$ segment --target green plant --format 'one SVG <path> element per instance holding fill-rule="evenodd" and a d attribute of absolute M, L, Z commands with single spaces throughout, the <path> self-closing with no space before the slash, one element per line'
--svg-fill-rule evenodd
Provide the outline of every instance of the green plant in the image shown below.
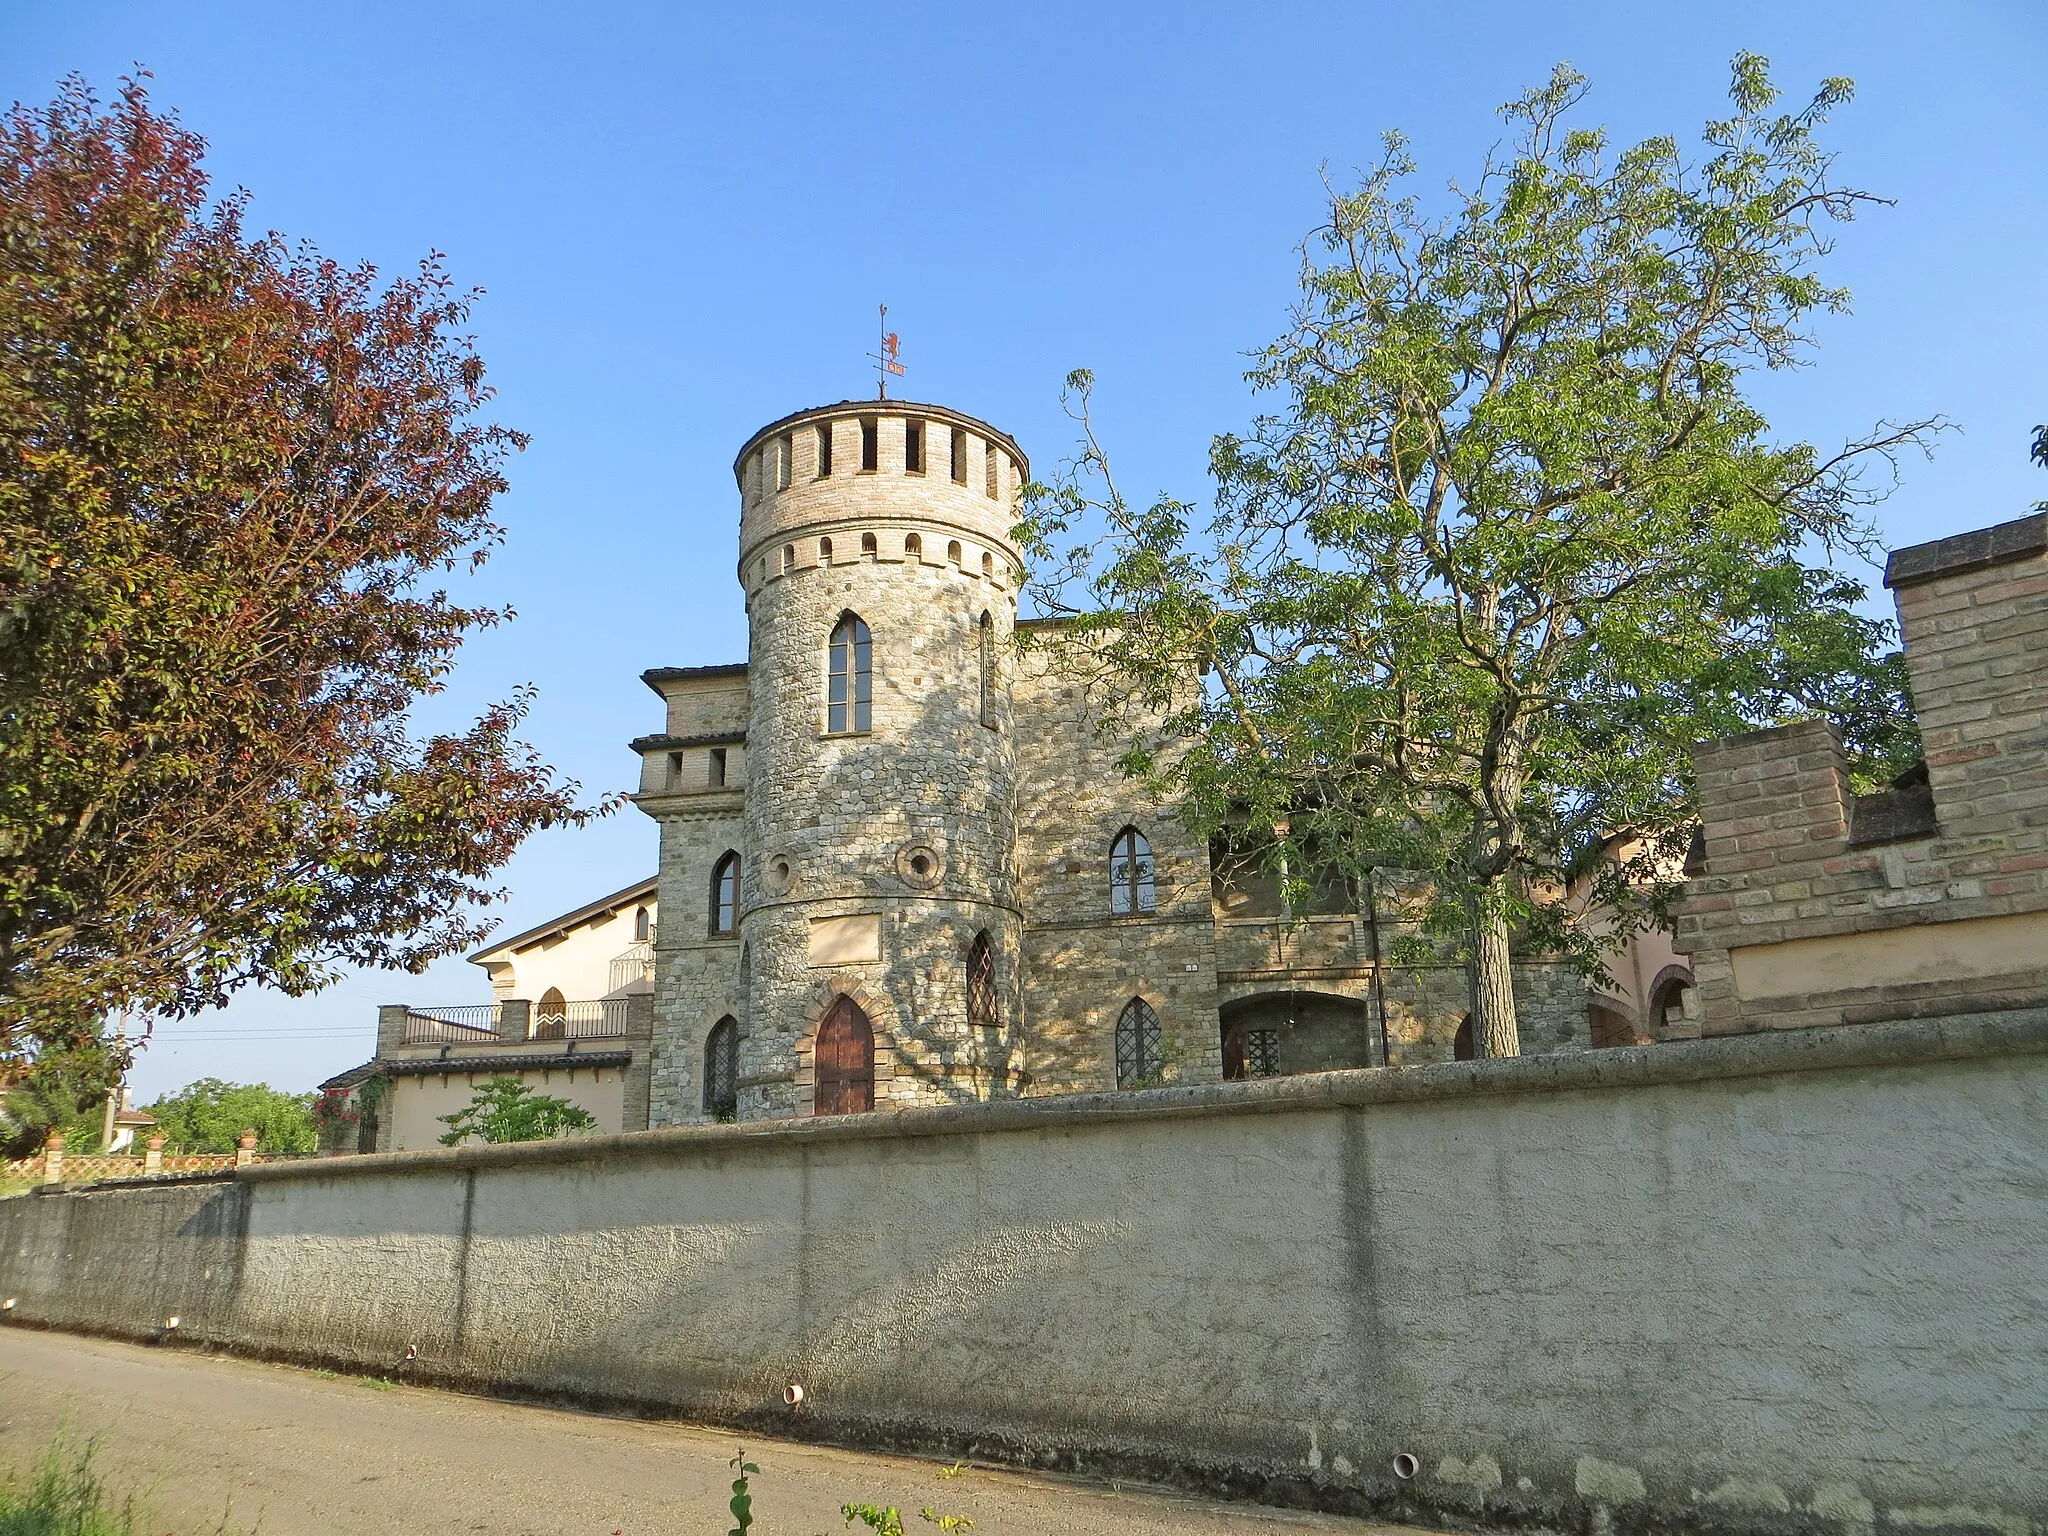
<path fill-rule="evenodd" d="M 287 1094 L 263 1084 L 240 1084 L 204 1077 L 148 1106 L 170 1150 L 201 1153 L 233 1153 L 244 1128 L 257 1130 L 259 1151 L 275 1154 L 308 1154 L 317 1148 L 318 1134 L 313 1115 L 313 1094 Z"/>
<path fill-rule="evenodd" d="M 117 1497 L 92 1466 L 99 1442 L 90 1438 L 77 1446 L 61 1435 L 26 1474 L 10 1472 L 0 1479 L 0 1536 L 143 1536 L 162 1528 L 143 1498 L 135 1493 Z M 225 1510 L 213 1536 L 227 1536 L 229 1529 Z"/>
<path fill-rule="evenodd" d="M 745 1460 L 744 1448 L 739 1448 L 729 1464 L 737 1474 L 732 1486 L 732 1495 L 728 1506 L 736 1523 L 727 1536 L 747 1536 L 753 1520 L 749 1475 L 760 1475 L 760 1467 Z"/>
<path fill-rule="evenodd" d="M 438 1117 L 452 1129 L 440 1138 L 441 1145 L 455 1146 L 473 1135 L 489 1145 L 547 1139 L 593 1129 L 597 1121 L 588 1111 L 568 1101 L 536 1093 L 517 1078 L 501 1075 L 477 1091 L 471 1104 L 454 1114 Z"/>
<path fill-rule="evenodd" d="M 373 1389 L 383 1391 L 395 1390 L 397 1383 L 383 1377 L 366 1377 L 361 1379 L 360 1384 Z"/>
<path fill-rule="evenodd" d="M 849 1527 L 858 1519 L 878 1536 L 905 1536 L 900 1511 L 894 1506 L 881 1507 L 865 1503 L 848 1503 L 842 1506 L 842 1513 Z M 973 1529 L 973 1521 L 964 1515 L 939 1514 L 929 1507 L 920 1510 L 920 1519 L 948 1533 Z"/>

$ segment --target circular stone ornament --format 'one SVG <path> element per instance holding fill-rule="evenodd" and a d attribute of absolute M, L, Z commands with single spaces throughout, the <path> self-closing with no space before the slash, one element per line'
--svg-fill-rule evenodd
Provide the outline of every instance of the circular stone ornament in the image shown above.
<path fill-rule="evenodd" d="M 764 862 L 761 878 L 763 888 L 772 896 L 779 897 L 785 895 L 792 889 L 796 878 L 794 862 L 786 853 L 771 854 Z"/>
<path fill-rule="evenodd" d="M 944 873 L 943 861 L 937 851 L 927 844 L 917 843 L 904 846 L 899 852 L 896 859 L 897 874 L 906 884 L 918 889 L 927 890 L 935 888 L 940 882 Z"/>

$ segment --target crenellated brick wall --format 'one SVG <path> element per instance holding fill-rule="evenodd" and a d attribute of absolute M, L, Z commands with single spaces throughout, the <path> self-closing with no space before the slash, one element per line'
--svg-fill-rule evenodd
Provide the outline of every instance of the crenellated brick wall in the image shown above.
<path fill-rule="evenodd" d="M 1896 552 L 1886 570 L 1904 631 L 1908 672 L 1925 751 L 1924 767 L 1878 795 L 1851 795 L 1838 742 L 1826 722 L 1808 721 L 1701 745 L 1695 752 L 1705 860 L 1680 904 L 1677 949 L 1692 956 L 1706 1035 L 1860 1022 L 2048 1003 L 2048 516 L 2039 515 Z"/>

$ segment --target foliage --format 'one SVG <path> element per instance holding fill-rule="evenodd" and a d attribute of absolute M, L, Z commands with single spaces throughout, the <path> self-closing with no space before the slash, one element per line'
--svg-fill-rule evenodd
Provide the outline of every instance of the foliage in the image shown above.
<path fill-rule="evenodd" d="M 456 292 L 435 254 L 397 281 L 243 229 L 244 193 L 210 202 L 201 140 L 152 106 L 139 80 L 106 107 L 74 77 L 45 109 L 18 106 L 0 121 L 0 1050 L 83 1032 L 118 1007 L 190 1015 L 255 980 L 297 995 L 331 982 L 343 963 L 417 970 L 486 932 L 469 908 L 502 895 L 485 882 L 532 830 L 587 820 L 567 785 L 512 736 L 530 698 L 523 690 L 453 734 L 410 735 L 406 712 L 442 686 L 465 634 L 509 618 L 509 610 L 459 606 L 429 584 L 446 571 L 474 568 L 502 535 L 490 516 L 521 433 L 478 418 L 492 397 L 466 327 L 475 295 Z"/>
<path fill-rule="evenodd" d="M 440 1138 L 441 1145 L 456 1146 L 472 1136 L 490 1144 L 543 1140 L 593 1129 L 597 1121 L 587 1110 L 560 1098 L 536 1093 L 517 1078 L 501 1075 L 477 1091 L 470 1105 L 454 1114 L 438 1117 L 452 1129 Z"/>
<path fill-rule="evenodd" d="M 745 1460 L 743 1447 L 728 1464 L 737 1472 L 728 1506 L 736 1523 L 727 1536 L 747 1536 L 753 1520 L 749 1475 L 760 1475 L 760 1467 Z"/>
<path fill-rule="evenodd" d="M 11 1159 L 31 1156 L 41 1149 L 50 1131 L 63 1132 L 70 1153 L 95 1149 L 103 1132 L 105 1100 L 119 1082 L 119 1069 L 105 1052 L 90 1043 L 67 1048 L 46 1049 L 38 1053 L 0 1098 L 0 1152 Z"/>
<path fill-rule="evenodd" d="M 25 1477 L 10 1471 L 0 1481 L 0 1536 L 146 1536 L 162 1527 L 137 1494 L 117 1497 L 92 1465 L 98 1448 L 92 1439 L 76 1447 L 60 1437 Z M 214 1529 L 214 1536 L 227 1536 L 226 1513 Z"/>
<path fill-rule="evenodd" d="M 360 1123 L 360 1115 L 352 1091 L 347 1088 L 327 1088 L 318 1092 L 311 1105 L 310 1114 L 317 1134 L 324 1135 L 329 1132 L 355 1127 Z"/>
<path fill-rule="evenodd" d="M 304 1154 L 316 1151 L 318 1135 L 313 1116 L 314 1094 L 287 1094 L 263 1084 L 239 1084 L 205 1077 L 145 1107 L 156 1118 L 168 1150 L 191 1153 L 223 1153 L 235 1151 L 244 1128 L 256 1129 L 259 1151 L 275 1154 Z"/>
<path fill-rule="evenodd" d="M 1774 443 L 1745 378 L 1801 360 L 1811 316 L 1847 305 L 1816 273 L 1831 231 L 1873 198 L 1835 185 L 1815 131 L 1851 85 L 1830 79 L 1801 112 L 1780 113 L 1764 59 L 1734 60 L 1731 116 L 1706 126 L 1703 158 L 1658 137 L 1613 155 L 1603 131 L 1574 124 L 1586 86 L 1568 67 L 1504 110 L 1515 137 L 1437 217 L 1402 187 L 1415 168 L 1398 134 L 1360 187 L 1331 193 L 1328 222 L 1307 245 L 1293 325 L 1248 374 L 1281 408 L 1212 448 L 1217 507 L 1204 541 L 1188 503 L 1127 504 L 1093 429 L 1086 372 L 1069 381 L 1083 449 L 1054 486 L 1032 488 L 1020 534 L 1039 566 L 1041 604 L 1074 617 L 1069 640 L 1169 721 L 1176 753 L 1135 742 L 1123 761 L 1205 833 L 1249 832 L 1298 886 L 1315 867 L 1411 870 L 1424 930 L 1473 954 L 1485 1054 L 1516 1053 L 1510 938 L 1595 966 L 1598 942 L 1578 920 L 1596 902 L 1617 917 L 1612 943 L 1665 918 L 1696 815 L 1689 749 L 1697 741 L 1819 713 L 1838 723 L 1862 783 L 1886 781 L 1918 752 L 1890 626 L 1861 615 L 1862 584 L 1809 558 L 1870 549 L 1861 511 L 1889 487 L 1863 472 L 1931 439 L 1938 421 L 1885 426 L 1832 452 Z"/>
<path fill-rule="evenodd" d="M 866 1503 L 848 1503 L 842 1506 L 842 1514 L 849 1528 L 857 1519 L 878 1536 L 905 1536 L 901 1513 L 896 1506 L 881 1507 Z M 943 1532 L 971 1530 L 974 1521 L 962 1515 L 942 1515 L 927 1507 L 920 1511 L 920 1518 Z"/>

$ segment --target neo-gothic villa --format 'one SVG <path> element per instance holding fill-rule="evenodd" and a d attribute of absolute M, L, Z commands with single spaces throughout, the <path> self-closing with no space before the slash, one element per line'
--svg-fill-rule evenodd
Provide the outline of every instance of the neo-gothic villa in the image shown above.
<path fill-rule="evenodd" d="M 1437 1060 L 1469 1053 L 1470 984 L 1463 965 L 1394 966 L 1383 953 L 1384 894 L 1338 884 L 1295 912 L 1255 869 L 1219 872 L 1209 847 L 1119 773 L 1115 762 L 1133 722 L 1102 732 L 1095 699 L 1045 625 L 1016 617 L 1023 564 L 1010 534 L 1029 464 L 1009 435 L 946 407 L 877 400 L 809 409 L 763 427 L 738 453 L 739 575 L 751 628 L 746 662 L 653 668 L 643 676 L 666 704 L 664 728 L 632 743 L 643 763 L 636 805 L 660 825 L 660 875 L 478 953 L 499 1001 L 484 1010 L 386 1009 L 379 1036 L 394 1101 L 364 1146 L 422 1146 L 480 1081 L 509 1070 L 588 1104 L 606 1129 L 828 1113 Z M 1517 968 L 1525 1053 L 1661 1036 L 1667 1012 L 1691 1008 L 1691 974 L 1656 934 L 1615 957 L 1612 985 L 1596 992 L 1559 964 Z"/>

